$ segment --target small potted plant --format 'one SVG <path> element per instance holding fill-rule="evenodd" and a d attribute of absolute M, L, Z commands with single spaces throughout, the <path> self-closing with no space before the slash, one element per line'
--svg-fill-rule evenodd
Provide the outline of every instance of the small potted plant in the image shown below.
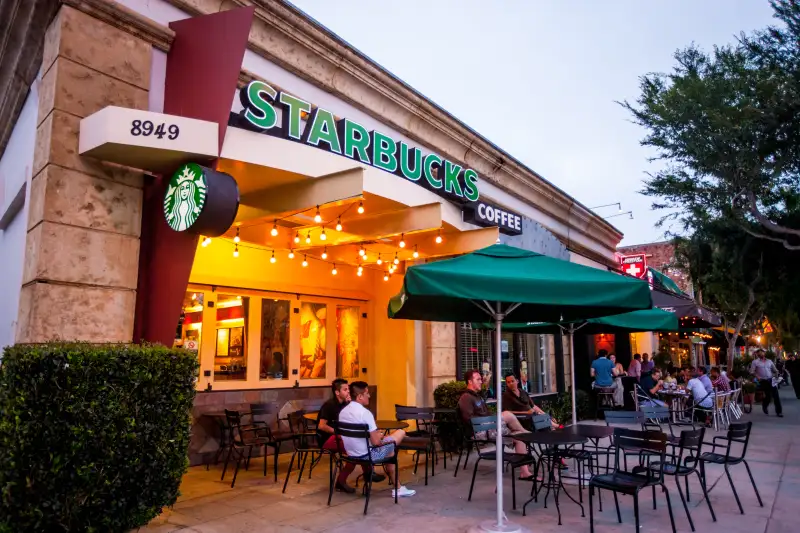
<path fill-rule="evenodd" d="M 744 411 L 748 413 L 751 412 L 755 400 L 756 386 L 754 382 L 747 380 L 742 385 L 742 391 L 743 407 Z"/>

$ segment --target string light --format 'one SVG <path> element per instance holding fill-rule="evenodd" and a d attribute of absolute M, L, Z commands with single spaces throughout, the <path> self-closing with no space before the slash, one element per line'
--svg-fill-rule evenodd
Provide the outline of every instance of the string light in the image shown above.
<path fill-rule="evenodd" d="M 289 259 L 294 259 L 295 255 L 293 249 L 290 249 L 288 256 Z"/>
<path fill-rule="evenodd" d="M 417 250 L 417 245 L 415 245 L 413 254 L 413 258 L 415 258 L 415 259 L 419 257 L 418 248 Z"/>
<path fill-rule="evenodd" d="M 320 235 L 320 240 L 324 241 L 328 238 L 327 237 L 324 227 Z"/>
<path fill-rule="evenodd" d="M 338 217 L 337 219 L 336 230 L 341 232 L 343 228 L 342 224 L 341 223 L 341 217 Z"/>
<path fill-rule="evenodd" d="M 322 217 L 321 217 L 319 205 L 317 205 L 316 208 L 316 213 L 314 217 L 314 221 L 317 223 L 319 223 L 322 221 Z"/>
<path fill-rule="evenodd" d="M 399 243 L 400 248 L 405 248 L 406 244 L 404 240 L 404 234 L 401 234 L 401 239 Z"/>
<path fill-rule="evenodd" d="M 206 236 L 202 242 L 202 247 L 207 247 L 211 242 L 211 238 L 207 237 Z"/>
<path fill-rule="evenodd" d="M 296 234 L 294 238 L 294 242 L 297 244 L 300 243 L 300 237 L 299 232 L 296 232 Z"/>
<path fill-rule="evenodd" d="M 321 253 L 322 260 L 327 259 L 328 256 L 327 251 L 327 247 L 325 247 L 322 254 Z"/>
<path fill-rule="evenodd" d="M 239 257 L 238 244 L 236 244 L 234 250 L 233 255 L 236 259 L 237 258 Z"/>
<path fill-rule="evenodd" d="M 443 240 L 441 234 L 441 229 L 440 229 L 435 239 L 435 241 L 437 244 L 441 244 Z"/>
<path fill-rule="evenodd" d="M 306 244 L 310 244 L 311 242 L 310 232 L 308 232 L 305 240 Z"/>
<path fill-rule="evenodd" d="M 378 254 L 377 263 L 377 265 L 381 265 L 383 262 L 381 258 L 380 254 Z"/>
<path fill-rule="evenodd" d="M 273 249 L 272 254 L 270 260 L 271 263 L 276 263 L 276 259 L 275 254 Z"/>
<path fill-rule="evenodd" d="M 363 260 L 366 261 L 368 260 L 368 255 L 366 251 L 365 250 L 365 254 L 363 256 Z"/>
<path fill-rule="evenodd" d="M 277 223 L 276 219 L 273 226 L 273 227 L 271 231 L 271 235 L 274 237 L 278 235 Z"/>
<path fill-rule="evenodd" d="M 363 201 L 360 201 L 359 204 L 357 211 L 359 214 L 363 214 L 365 210 L 363 206 Z"/>
<path fill-rule="evenodd" d="M 302 267 L 307 267 L 308 265 L 307 257 L 305 254 L 304 257 L 302 264 Z"/>
<path fill-rule="evenodd" d="M 400 261 L 399 260 L 397 252 L 393 261 L 394 265 L 398 265 Z"/>
<path fill-rule="evenodd" d="M 388 272 L 386 273 L 385 274 L 383 278 L 384 281 L 388 281 L 389 279 L 389 274 Z"/>
<path fill-rule="evenodd" d="M 336 270 L 336 265 L 334 262 L 331 272 L 332 275 L 337 275 L 338 273 L 337 268 Z"/>
<path fill-rule="evenodd" d="M 366 253 L 364 248 L 365 247 L 361 246 L 358 253 L 359 253 L 359 256 L 363 257 L 365 254 Z"/>
<path fill-rule="evenodd" d="M 361 266 L 359 266 L 357 270 L 357 276 L 361 277 L 363 273 L 363 267 Z"/>
<path fill-rule="evenodd" d="M 239 243 L 240 241 L 240 237 L 239 233 L 240 231 L 239 227 L 237 227 L 236 232 L 236 234 L 234 238 L 234 243 Z"/>

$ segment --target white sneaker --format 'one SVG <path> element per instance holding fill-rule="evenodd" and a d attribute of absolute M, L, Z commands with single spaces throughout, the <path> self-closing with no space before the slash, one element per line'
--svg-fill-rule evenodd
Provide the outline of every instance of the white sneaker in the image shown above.
<path fill-rule="evenodd" d="M 397 490 L 397 497 L 408 497 L 412 496 L 416 494 L 415 490 L 408 489 L 404 486 L 401 485 Z M 391 494 L 392 497 L 395 497 L 395 491 L 396 490 L 392 489 Z"/>

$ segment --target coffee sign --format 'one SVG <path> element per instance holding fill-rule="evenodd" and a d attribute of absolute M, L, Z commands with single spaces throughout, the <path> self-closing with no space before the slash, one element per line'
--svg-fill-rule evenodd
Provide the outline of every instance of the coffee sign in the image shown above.
<path fill-rule="evenodd" d="M 498 227 L 501 232 L 510 235 L 518 235 L 522 234 L 522 216 L 497 205 L 482 201 L 478 201 L 464 207 L 463 212 L 463 220 L 484 227 Z"/>
<path fill-rule="evenodd" d="M 310 103 L 282 91 L 278 91 L 265 82 L 254 80 L 240 90 L 239 96 L 244 109 L 241 120 L 234 116 L 232 125 L 246 128 L 305 144 L 343 156 L 394 174 L 426 188 L 456 203 L 474 202 L 479 199 L 478 176 L 476 172 L 433 153 L 423 155 L 422 151 L 377 130 L 368 130 L 360 124 L 347 118 L 336 120 L 332 112 L 318 107 L 313 109 Z"/>

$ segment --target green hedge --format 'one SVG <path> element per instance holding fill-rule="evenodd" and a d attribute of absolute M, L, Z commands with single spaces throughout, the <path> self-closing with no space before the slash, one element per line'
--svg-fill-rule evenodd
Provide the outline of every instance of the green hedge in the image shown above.
<path fill-rule="evenodd" d="M 0 532 L 123 532 L 144 525 L 177 499 L 180 481 L 188 466 L 187 454 L 190 435 L 190 412 L 193 404 L 198 365 L 196 356 L 188 352 L 156 346 L 66 344 L 16 345 L 5 350 L 0 374 Z"/>

